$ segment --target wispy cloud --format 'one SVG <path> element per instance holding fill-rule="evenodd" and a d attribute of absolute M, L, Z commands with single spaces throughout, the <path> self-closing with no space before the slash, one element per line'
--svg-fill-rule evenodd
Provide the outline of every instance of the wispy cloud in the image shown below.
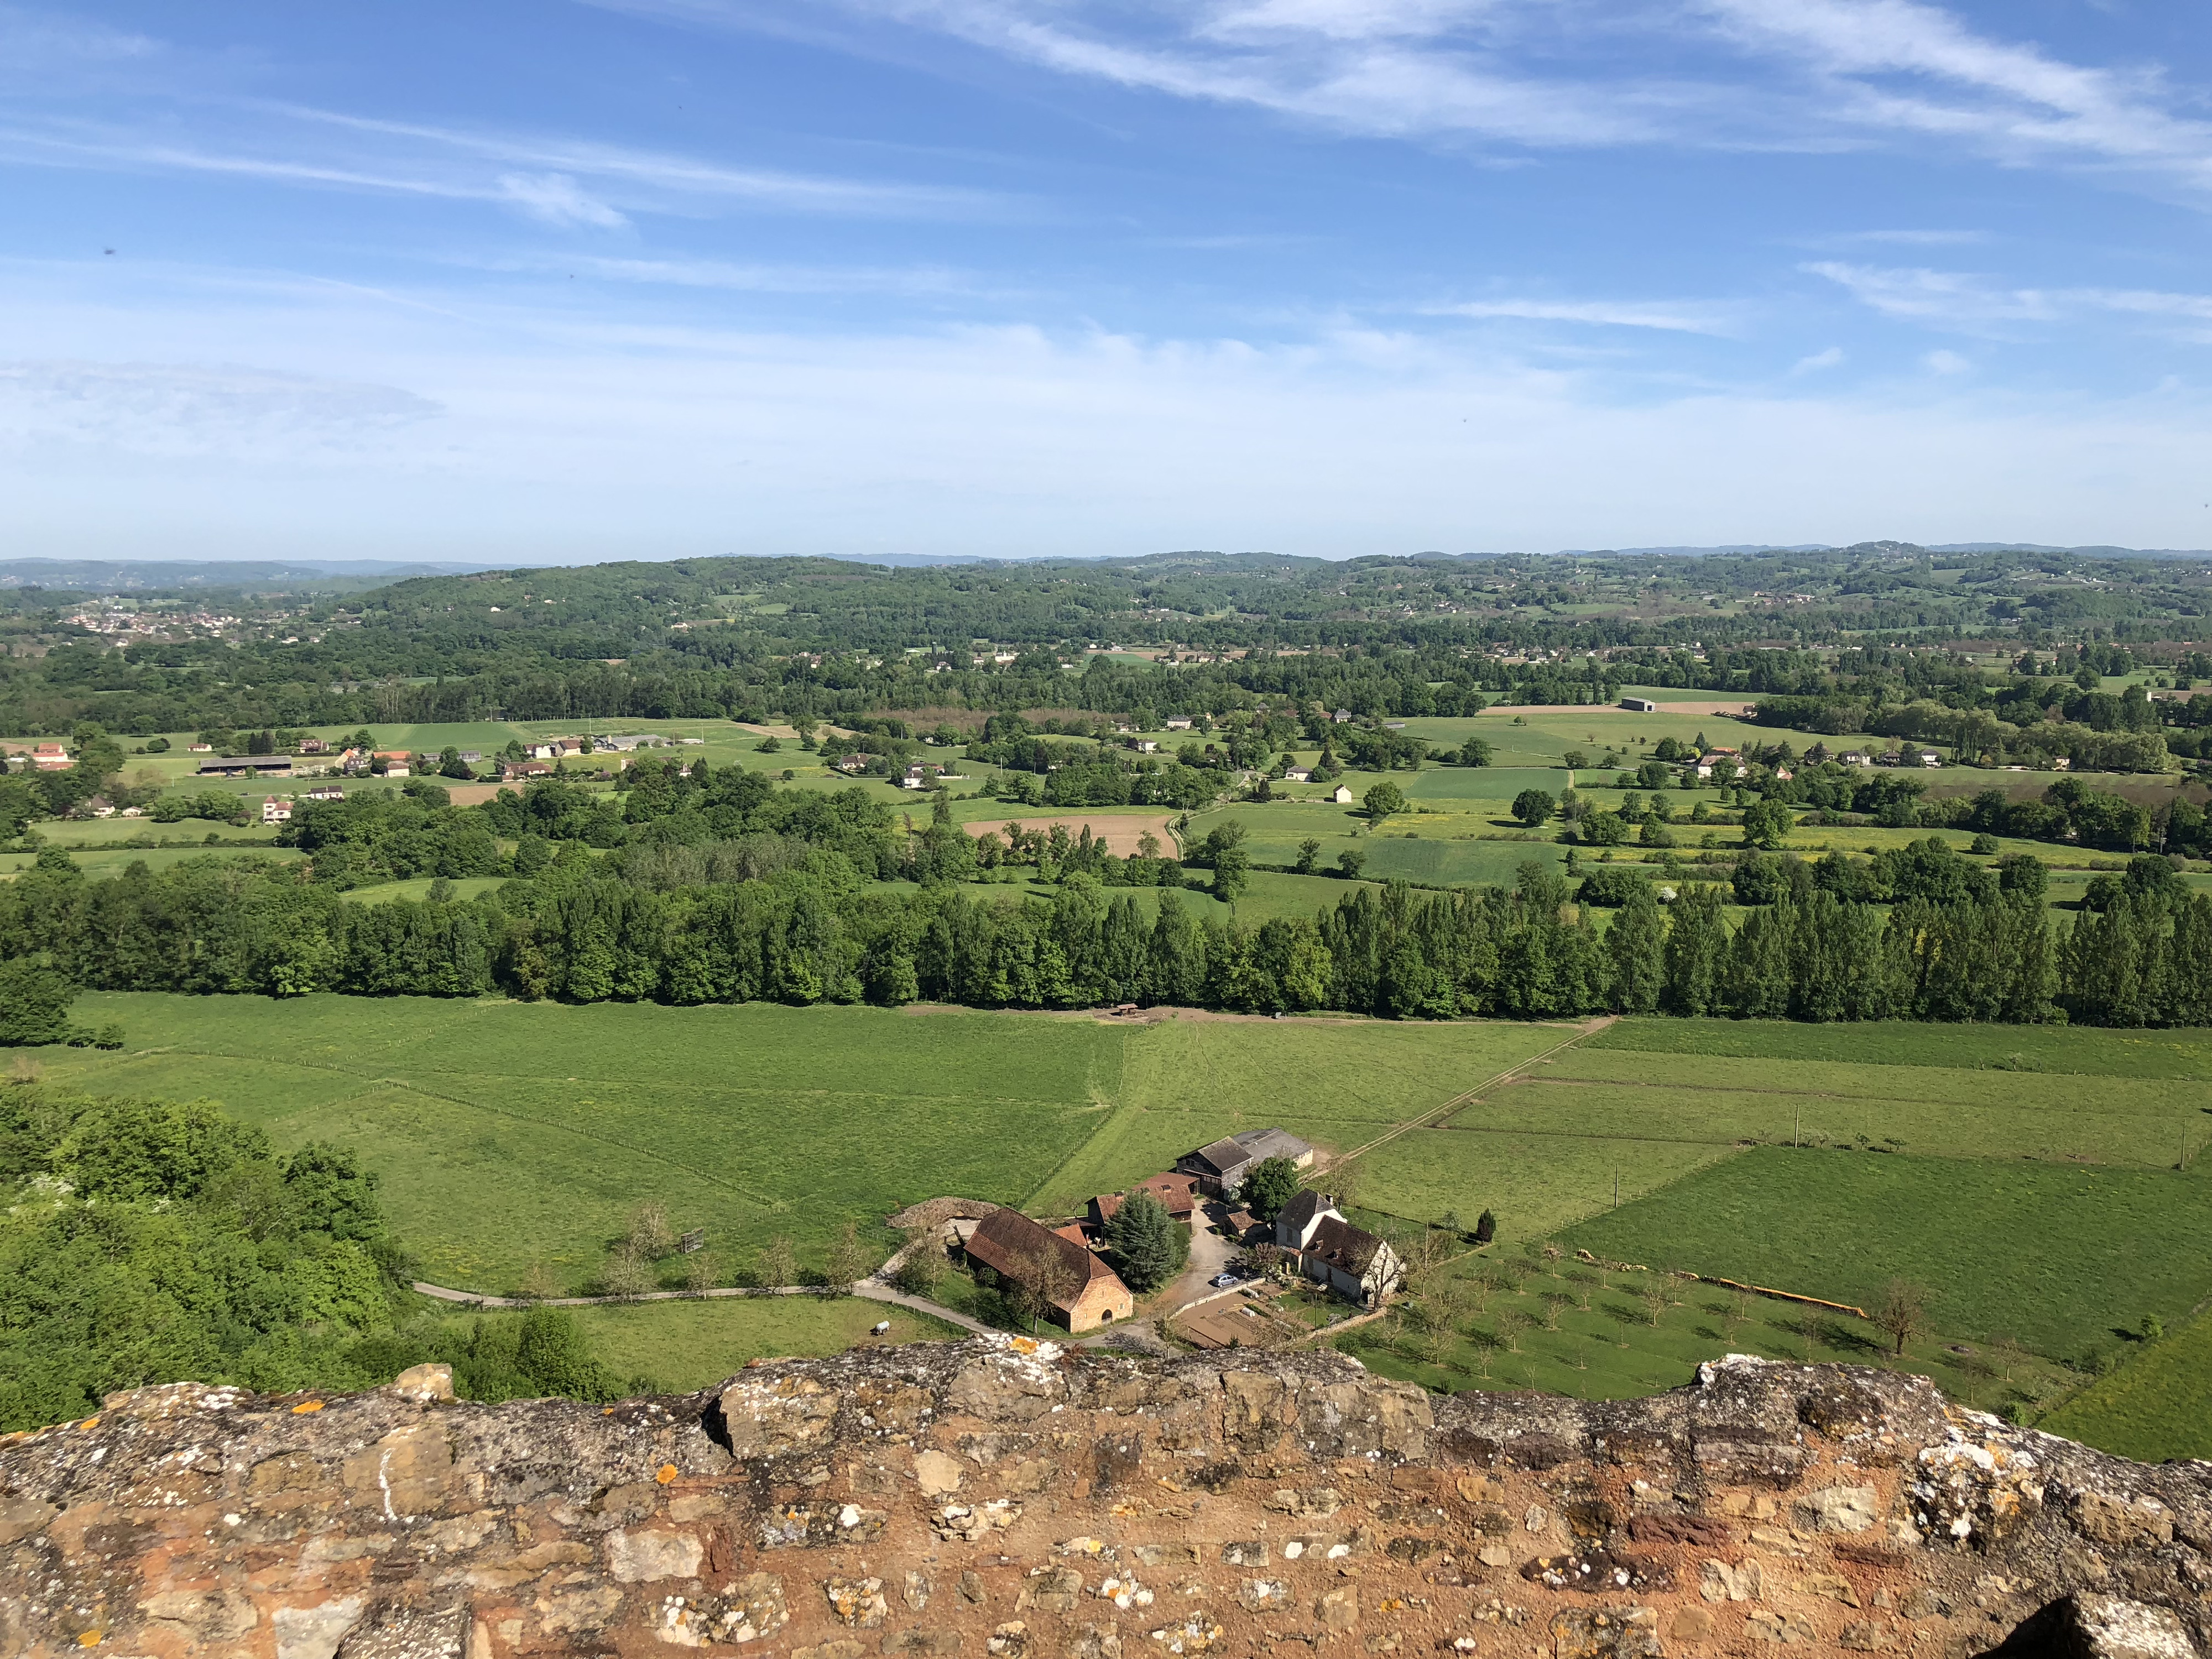
<path fill-rule="evenodd" d="M 1792 367 L 1791 373 L 1796 374 L 1813 373 L 1841 365 L 1845 360 L 1845 354 L 1841 348 L 1832 346 L 1820 352 L 1809 355 L 1797 361 Z"/>
<path fill-rule="evenodd" d="M 1058 72 L 1179 98 L 1249 106 L 1347 131 L 1412 138 L 1468 138 L 1529 149 L 1659 144 L 1799 149 L 1933 142 L 2008 162 L 2073 163 L 2160 181 L 2212 201 L 2212 127 L 2154 70 L 2121 71 L 2070 63 L 2034 46 L 1996 38 L 1925 0 L 1238 0 L 1108 4 L 1105 0 L 842 0 L 848 12 L 938 33 Z M 748 21 L 758 13 L 729 0 L 606 0 L 625 10 Z"/>
<path fill-rule="evenodd" d="M 1974 245 L 1988 240 L 1987 232 L 1972 229 L 1923 229 L 1893 228 L 1839 233 L 1821 240 L 1831 243 L 1850 244 L 1875 244 L 1932 246 Z"/>
<path fill-rule="evenodd" d="M 1731 331 L 1721 317 L 1713 311 L 1666 302 L 1563 301 L 1528 299 L 1504 299 L 1462 302 L 1427 307 L 1425 314 L 1481 319 L 1511 319 L 1720 336 Z"/>
<path fill-rule="evenodd" d="M 719 260 L 574 256 L 562 258 L 536 258 L 524 261 L 485 263 L 488 269 L 525 269 L 535 271 L 562 270 L 607 282 L 740 293 L 805 295 L 889 295 L 922 298 L 1002 294 L 968 273 L 940 266 L 823 266 L 744 263 Z"/>
<path fill-rule="evenodd" d="M 2049 323 L 2092 312 L 2200 321 L 2212 321 L 2212 295 L 2099 287 L 2034 288 L 2006 286 L 1982 274 L 1917 268 L 1885 269 L 1839 262 L 1815 262 L 1802 268 L 1844 286 L 1856 299 L 1883 315 L 1971 331 L 2004 331 L 2019 324 Z"/>
<path fill-rule="evenodd" d="M 53 360 L 0 362 L 0 441 L 63 441 L 168 457 L 240 454 L 266 459 L 360 451 L 389 434 L 438 416 L 441 405 L 404 388 L 240 366 Z"/>

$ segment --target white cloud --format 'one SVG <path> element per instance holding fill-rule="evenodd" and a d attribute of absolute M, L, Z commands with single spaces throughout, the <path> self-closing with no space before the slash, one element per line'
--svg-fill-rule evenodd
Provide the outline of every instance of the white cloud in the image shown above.
<path fill-rule="evenodd" d="M 1875 229 L 1841 234 L 1826 240 L 1832 242 L 1891 244 L 1913 246 L 1953 246 L 1980 243 L 1988 240 L 1986 232 L 1967 229 Z"/>
<path fill-rule="evenodd" d="M 2051 320 L 2060 313 L 2051 298 L 2037 289 L 2000 288 L 1979 275 L 1924 269 L 1887 269 L 1826 260 L 1808 264 L 1803 269 L 1842 285 L 1858 301 L 1887 316 L 1969 327 Z"/>
<path fill-rule="evenodd" d="M 227 456 L 268 460 L 363 451 L 410 426 L 434 418 L 439 404 L 399 387 L 234 365 L 96 362 L 77 359 L 0 362 L 0 451 L 57 442 L 167 457 Z"/>
<path fill-rule="evenodd" d="M 562 173 L 528 174 L 510 173 L 500 175 L 496 182 L 505 197 L 532 217 L 557 227 L 585 225 L 605 228 L 622 228 L 629 222 L 620 211 L 580 190 L 572 178 Z"/>
<path fill-rule="evenodd" d="M 1456 302 L 1428 308 L 1425 314 L 1483 319 L 1515 319 L 1713 335 L 1730 331 L 1715 312 L 1666 302 L 1559 301 L 1524 299 Z"/>
<path fill-rule="evenodd" d="M 1796 374 L 1812 373 L 1838 366 L 1845 361 L 1845 354 L 1840 347 L 1832 346 L 1820 352 L 1808 356 L 1797 361 L 1792 367 L 1791 373 Z"/>
<path fill-rule="evenodd" d="M 1482 337 L 1363 330 L 1277 343 L 1001 328 L 799 334 L 588 319 L 473 301 L 455 318 L 430 294 L 404 307 L 350 291 L 257 291 L 250 306 L 167 275 L 145 290 L 165 311 L 121 311 L 57 272 L 41 285 L 0 265 L 5 315 L 68 361 L 14 368 L 0 383 L 0 535 L 14 544 L 64 538 L 74 550 L 389 550 L 601 558 L 732 551 L 1130 552 L 1200 544 L 1340 555 L 1418 549 L 1854 540 L 1881 525 L 1923 538 L 2187 544 L 2167 508 L 2212 441 L 2212 405 L 2184 393 L 2106 401 L 1984 391 L 1971 374 L 1834 391 L 1623 393 L 1608 370 L 1531 366 Z M 192 338 L 222 370 L 156 360 L 144 342 Z"/>
<path fill-rule="evenodd" d="M 1925 269 L 1884 269 L 1835 262 L 1815 262 L 1802 268 L 1841 284 L 1858 300 L 1884 315 L 1979 333 L 2001 332 L 2021 324 L 2053 322 L 2089 313 L 2126 314 L 2198 322 L 2212 321 L 2212 295 L 2117 289 L 2006 287 L 1983 275 Z"/>
<path fill-rule="evenodd" d="M 1928 353 L 1922 360 L 1925 367 L 1932 373 L 1942 375 L 1956 375 L 1969 372 L 1973 366 L 1970 360 L 1960 354 L 1946 349 L 1940 349 Z"/>
<path fill-rule="evenodd" d="M 1945 9 L 1916 0 L 1196 0 L 1182 4 L 1071 0 L 842 0 L 846 10 L 932 30 L 1059 72 L 1181 98 L 1249 106 L 1347 131 L 1413 138 L 1464 137 L 1531 148 L 1661 143 L 1799 149 L 1931 141 L 2005 161 L 2081 164 L 2212 195 L 2212 128 L 2154 71 L 2122 72 L 2068 63 L 2038 47 L 1981 33 Z M 758 11 L 730 0 L 601 0 L 626 10 L 751 21 Z"/>

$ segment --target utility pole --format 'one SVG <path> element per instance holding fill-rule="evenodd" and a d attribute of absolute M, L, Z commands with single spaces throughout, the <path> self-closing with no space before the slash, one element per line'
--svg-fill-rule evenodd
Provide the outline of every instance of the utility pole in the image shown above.
<path fill-rule="evenodd" d="M 1802 1137 L 1802 1102 L 1794 1108 L 1795 1114 L 1793 1121 L 1793 1150 L 1799 1147 Z"/>

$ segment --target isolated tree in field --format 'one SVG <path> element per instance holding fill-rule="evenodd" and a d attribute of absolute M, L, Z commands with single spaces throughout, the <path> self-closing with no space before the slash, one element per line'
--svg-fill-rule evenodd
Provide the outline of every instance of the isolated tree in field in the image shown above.
<path fill-rule="evenodd" d="M 1370 787 L 1363 796 L 1363 804 L 1370 820 L 1378 822 L 1407 810 L 1406 798 L 1398 786 L 1387 779 Z"/>
<path fill-rule="evenodd" d="M 1553 817 L 1557 806 L 1555 799 L 1545 791 L 1532 788 L 1522 791 L 1514 799 L 1511 808 L 1513 817 L 1526 827 L 1534 830 Z"/>
<path fill-rule="evenodd" d="M 857 1223 L 848 1220 L 842 1225 L 832 1243 L 828 1267 L 829 1292 L 837 1296 L 849 1293 L 853 1285 L 870 1270 L 870 1252 L 859 1238 Z"/>
<path fill-rule="evenodd" d="M 1902 1357 L 1909 1342 L 1927 1324 L 1927 1294 L 1923 1288 L 1902 1278 L 1890 1279 L 1872 1313 L 1873 1322 L 1892 1340 L 1893 1355 Z"/>
<path fill-rule="evenodd" d="M 1337 862 L 1340 875 L 1346 879 L 1357 879 L 1363 871 L 1365 857 L 1364 852 L 1355 849 L 1350 849 L 1339 853 Z"/>
<path fill-rule="evenodd" d="M 1486 1208 L 1480 1213 L 1474 1230 L 1474 1240 L 1479 1244 L 1488 1244 L 1496 1237 L 1497 1222 L 1493 1212 Z"/>
<path fill-rule="evenodd" d="M 710 1252 L 700 1249 L 684 1257 L 683 1267 L 685 1291 L 694 1297 L 700 1297 L 714 1286 L 718 1277 L 715 1259 Z"/>
<path fill-rule="evenodd" d="M 657 1201 L 648 1200 L 637 1206 L 630 1218 L 625 1242 L 630 1251 L 647 1261 L 659 1260 L 674 1251 L 676 1241 L 664 1206 Z"/>
<path fill-rule="evenodd" d="M 1741 822 L 1746 846 L 1771 849 L 1783 844 L 1794 823 L 1789 807 L 1778 799 L 1763 798 L 1746 808 Z"/>
<path fill-rule="evenodd" d="M 1185 1230 L 1152 1193 L 1139 1191 L 1127 1198 L 1107 1224 L 1107 1237 L 1121 1277 L 1133 1291 L 1145 1294 L 1169 1281 L 1181 1267 L 1188 1250 Z"/>
<path fill-rule="evenodd" d="M 1311 875 L 1316 872 L 1317 856 L 1322 844 L 1317 838 L 1306 838 L 1300 842 L 1298 856 L 1294 867 L 1297 873 Z"/>
<path fill-rule="evenodd" d="M 1245 1206 L 1259 1220 L 1272 1222 L 1298 1190 L 1299 1178 L 1296 1164 L 1285 1157 L 1273 1157 L 1262 1160 L 1244 1179 L 1241 1194 Z"/>
<path fill-rule="evenodd" d="M 625 1298 L 635 1298 L 653 1287 L 654 1280 L 648 1263 L 625 1245 L 613 1253 L 601 1275 L 602 1289 L 606 1295 Z"/>
<path fill-rule="evenodd" d="M 797 1281 L 798 1269 L 792 1242 L 787 1236 L 777 1235 L 760 1251 L 758 1267 L 760 1283 L 766 1287 L 774 1288 L 791 1285 Z"/>
<path fill-rule="evenodd" d="M 1492 763 L 1493 750 L 1486 740 L 1477 738 L 1470 738 L 1462 747 L 1459 756 L 1459 764 L 1468 767 L 1486 767 Z"/>

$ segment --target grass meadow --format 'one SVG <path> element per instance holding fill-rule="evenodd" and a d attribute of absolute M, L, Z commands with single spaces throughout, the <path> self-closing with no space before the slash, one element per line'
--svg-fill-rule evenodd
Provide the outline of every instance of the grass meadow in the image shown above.
<path fill-rule="evenodd" d="M 2212 1314 L 2201 1314 L 2181 1329 L 2161 1340 L 2142 1343 L 2115 1373 L 2095 1381 L 2039 1422 L 2039 1427 L 2124 1455 L 2151 1462 L 2172 1458 L 2212 1459 Z"/>
<path fill-rule="evenodd" d="M 1440 1290 L 1390 1317 L 1346 1334 L 1336 1344 L 1381 1374 L 1448 1392 L 1470 1388 L 1540 1389 L 1587 1399 L 1630 1398 L 1683 1385 L 1700 1363 L 1729 1352 L 1790 1361 L 1896 1364 L 1934 1377 L 1954 1397 L 1987 1405 L 2006 1392 L 2040 1396 L 2063 1386 L 2061 1368 L 2018 1348 L 1976 1346 L 1932 1333 L 1910 1344 L 1902 1359 L 1893 1356 L 1883 1334 L 1856 1317 L 1653 1273 L 1611 1270 L 1571 1258 L 1486 1252 L 1455 1263 Z"/>
<path fill-rule="evenodd" d="M 2149 1444 L 2172 1386 L 2124 1379 L 2193 1352 L 2203 1334 L 2132 1342 L 2146 1314 L 2179 1332 L 2212 1293 L 2212 1160 L 2188 1151 L 2211 1140 L 2212 1033 L 1622 1020 L 1591 1036 L 1570 1024 L 1177 1018 L 1151 1023 L 957 1010 L 652 1006 L 87 994 L 77 1017 L 125 1026 L 123 1050 L 42 1049 L 22 1062 L 63 1087 L 222 1101 L 288 1148 L 314 1139 L 353 1145 L 380 1174 L 396 1233 L 434 1282 L 496 1293 L 539 1274 L 571 1291 L 592 1287 L 636 1205 L 658 1200 L 678 1228 L 705 1228 L 723 1280 L 744 1282 L 769 1239 L 788 1236 L 811 1273 L 848 1219 L 880 1250 L 896 1242 L 881 1218 L 906 1202 L 951 1194 L 1064 1215 L 1232 1129 L 1280 1123 L 1349 1165 L 1321 1179 L 1379 1225 L 1401 1229 L 1494 1212 L 1498 1243 L 1454 1271 L 1479 1273 L 1547 1241 L 1614 1261 L 1714 1274 L 1869 1307 L 1893 1276 L 1925 1286 L 1933 1318 L 1923 1358 L 1955 1393 L 2027 1411 L 2061 1395 L 2059 1361 L 2092 1370 L 2133 1358 L 2053 1421 Z M 1757 1298 L 1748 1311 L 1699 1290 L 1643 1321 L 1626 1279 L 1611 1303 L 1577 1281 L 1470 1289 L 1451 1331 L 1384 1321 L 1357 1349 L 1382 1369 L 1443 1388 L 1539 1386 L 1603 1395 L 1679 1384 L 1695 1362 L 1731 1347 L 1786 1357 L 1863 1358 L 1870 1338 L 1850 1320 L 1807 1328 L 1802 1310 Z M 841 1344 L 843 1326 L 793 1324 L 761 1304 L 728 1300 L 606 1310 L 608 1363 L 681 1386 L 753 1352 Z M 1517 1332 L 1480 1322 L 1486 1296 L 1529 1316 Z M 1300 905 L 1344 884 L 1285 877 Z"/>
<path fill-rule="evenodd" d="M 2212 1179 L 2171 1170 L 2063 1165 L 2023 1158 L 1967 1159 L 1770 1146 L 1714 1164 L 1657 1194 L 1580 1223 L 1560 1234 L 1561 1243 L 1609 1260 L 1697 1272 L 1873 1308 L 1893 1277 L 1925 1286 L 1936 1328 L 1982 1341 L 2010 1335 L 2045 1356 L 2070 1358 L 2123 1339 L 2148 1314 L 2177 1324 L 2212 1291 L 2212 1261 L 2202 1246 L 2212 1231 Z"/>

